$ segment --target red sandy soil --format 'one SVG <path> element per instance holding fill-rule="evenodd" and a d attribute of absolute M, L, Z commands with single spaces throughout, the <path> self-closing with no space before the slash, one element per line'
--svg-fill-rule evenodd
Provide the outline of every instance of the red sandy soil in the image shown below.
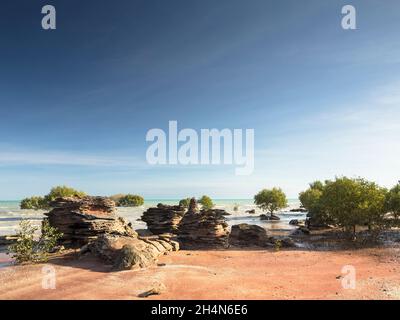
<path fill-rule="evenodd" d="M 145 270 L 135 271 L 109 272 L 110 268 L 95 258 L 62 258 L 54 259 L 48 263 L 56 269 L 56 289 L 42 289 L 42 265 L 11 266 L 0 269 L 0 299 L 141 299 L 137 295 L 150 289 L 154 283 L 163 283 L 167 290 L 160 295 L 151 296 L 146 299 L 400 299 L 400 249 L 381 248 L 346 251 L 322 251 L 284 250 L 277 252 L 268 250 L 186 251 L 173 252 L 159 259 L 159 265 Z M 345 264 L 356 267 L 356 289 L 342 289 L 342 268 Z M 0 264 L 5 261 L 4 256 L 0 256 Z"/>

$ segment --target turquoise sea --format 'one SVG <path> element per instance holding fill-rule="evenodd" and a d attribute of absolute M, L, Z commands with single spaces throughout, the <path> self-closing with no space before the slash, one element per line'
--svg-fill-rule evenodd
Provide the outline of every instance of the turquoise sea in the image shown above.
<path fill-rule="evenodd" d="M 282 233 L 285 234 L 294 228 L 288 224 L 291 219 L 305 219 L 305 213 L 293 213 L 288 210 L 299 207 L 299 201 L 296 199 L 289 199 L 289 207 L 278 213 L 282 221 L 275 222 L 265 221 L 261 221 L 258 216 L 263 212 L 255 206 L 252 199 L 214 199 L 215 208 L 224 209 L 231 214 L 227 219 L 229 225 L 244 223 L 256 224 L 264 227 L 272 233 L 277 235 Z M 19 223 L 23 219 L 29 220 L 35 225 L 40 226 L 44 211 L 26 210 L 21 210 L 19 207 L 20 201 L 0 201 L 0 235 L 8 235 L 15 234 Z M 135 229 L 146 229 L 145 223 L 138 220 L 144 211 L 151 207 L 155 206 L 159 203 L 171 205 L 176 204 L 180 201 L 176 199 L 148 199 L 143 206 L 134 208 L 117 208 L 118 214 L 124 217 L 130 221 Z M 252 209 L 256 209 L 256 214 L 251 215 L 245 212 Z M 234 212 L 233 207 L 238 204 L 238 211 Z"/>

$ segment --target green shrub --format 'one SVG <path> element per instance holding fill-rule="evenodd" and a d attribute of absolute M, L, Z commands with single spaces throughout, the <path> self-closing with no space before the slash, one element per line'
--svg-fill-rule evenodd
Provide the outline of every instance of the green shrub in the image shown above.
<path fill-rule="evenodd" d="M 282 241 L 280 240 L 275 240 L 274 245 L 275 251 L 280 251 L 282 247 Z"/>
<path fill-rule="evenodd" d="M 191 198 L 186 198 L 179 201 L 179 206 L 181 206 L 185 208 L 188 208 L 191 200 Z"/>
<path fill-rule="evenodd" d="M 302 207 L 304 207 L 308 212 L 308 217 L 312 218 L 313 224 L 328 224 L 332 222 L 327 215 L 322 206 L 320 200 L 322 196 L 325 186 L 325 184 L 319 181 L 314 181 L 316 182 L 311 183 L 309 189 L 304 191 L 299 194 L 299 199 L 301 203 Z M 328 181 L 324 182 L 328 184 Z"/>
<path fill-rule="evenodd" d="M 310 184 L 310 188 L 305 191 L 300 193 L 299 198 L 303 207 L 309 211 L 309 215 L 315 224 L 327 223 L 342 227 L 351 233 L 355 240 L 357 226 L 367 226 L 370 231 L 379 231 L 386 227 L 388 223 L 385 215 L 390 206 L 394 211 L 396 205 L 396 186 L 393 190 L 392 196 L 383 188 L 374 183 L 361 178 L 352 179 L 345 177 L 341 177 L 334 180 L 323 183 L 319 181 Z"/>
<path fill-rule="evenodd" d="M 261 210 L 268 211 L 271 215 L 278 210 L 287 207 L 287 199 L 285 193 L 279 188 L 274 188 L 270 190 L 264 189 L 254 196 L 254 202 Z"/>
<path fill-rule="evenodd" d="M 203 209 L 207 210 L 211 209 L 214 205 L 213 201 L 212 200 L 209 196 L 203 195 L 198 202 L 201 204 Z"/>
<path fill-rule="evenodd" d="M 321 196 L 325 186 L 320 181 L 316 181 L 316 182 L 310 184 L 310 186 L 307 190 L 300 193 L 299 195 L 299 199 L 301 203 L 302 206 L 310 212 L 320 211 L 319 210 L 319 200 Z"/>
<path fill-rule="evenodd" d="M 50 202 L 60 197 L 69 197 L 73 196 L 82 197 L 86 195 L 85 193 L 66 186 L 58 186 L 53 188 L 52 188 L 50 192 L 46 196 L 42 197 L 33 196 L 33 197 L 23 199 L 20 204 L 20 209 L 46 210 L 50 208 Z"/>
<path fill-rule="evenodd" d="M 377 184 L 360 178 L 352 179 L 345 177 L 335 179 L 335 181 L 327 182 L 321 197 L 320 202 L 322 209 L 326 215 L 334 224 L 352 232 L 353 238 L 355 238 L 356 232 L 356 226 L 368 226 L 369 230 L 376 229 L 380 229 L 385 226 L 386 200 L 387 190 L 378 186 Z"/>
<path fill-rule="evenodd" d="M 30 222 L 26 220 L 22 220 L 19 225 L 19 230 L 17 234 L 17 241 L 9 247 L 9 252 L 18 264 L 26 262 L 44 262 L 48 260 L 48 255 L 55 247 L 59 238 L 61 238 L 62 234 L 58 232 L 56 228 L 51 227 L 47 219 L 43 220 L 41 234 L 38 240 L 35 240 L 35 234 L 38 229 L 37 227 L 32 226 Z"/>
<path fill-rule="evenodd" d="M 20 204 L 20 208 L 22 209 L 39 210 L 44 210 L 48 209 L 48 205 L 44 197 L 34 196 L 32 197 L 23 199 Z"/>
<path fill-rule="evenodd" d="M 394 187 L 387 193 L 386 202 L 387 211 L 393 214 L 394 219 L 395 219 L 397 223 L 400 217 L 400 183 Z"/>
<path fill-rule="evenodd" d="M 72 188 L 65 186 L 56 186 L 58 187 L 53 187 L 50 192 L 50 193 L 45 196 L 45 201 L 48 203 L 55 200 L 55 199 L 63 197 L 82 197 L 86 196 L 86 193 L 81 191 L 76 190 Z"/>
<path fill-rule="evenodd" d="M 118 200 L 117 205 L 121 207 L 135 207 L 140 206 L 144 204 L 144 198 L 138 195 L 126 194 L 128 195 L 125 195 Z"/>

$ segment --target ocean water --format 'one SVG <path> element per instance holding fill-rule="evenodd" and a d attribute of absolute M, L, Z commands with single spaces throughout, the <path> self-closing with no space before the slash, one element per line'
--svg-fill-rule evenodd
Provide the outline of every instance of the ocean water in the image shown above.
<path fill-rule="evenodd" d="M 282 219 L 279 221 L 264 221 L 260 220 L 259 215 L 263 213 L 260 209 L 255 206 L 252 199 L 218 199 L 214 201 L 216 209 L 223 209 L 232 215 L 226 217 L 227 221 L 230 226 L 236 224 L 244 223 L 255 224 L 264 227 L 273 235 L 286 235 L 296 227 L 289 225 L 289 221 L 293 219 L 304 219 L 306 214 L 302 213 L 290 212 L 289 210 L 293 208 L 298 208 L 300 204 L 297 199 L 291 199 L 288 201 L 289 207 L 279 212 L 278 215 Z M 18 228 L 19 222 L 23 219 L 31 221 L 33 225 L 40 226 L 42 220 L 44 216 L 44 211 L 26 210 L 21 210 L 19 207 L 20 201 L 0 201 L 0 236 L 15 234 Z M 180 200 L 166 199 L 152 199 L 145 201 L 144 206 L 133 208 L 117 208 L 118 214 L 124 217 L 132 223 L 134 229 L 146 229 L 146 224 L 139 220 L 143 212 L 149 208 L 155 206 L 159 203 L 171 205 L 177 204 Z M 256 210 L 256 214 L 249 214 L 245 211 L 254 209 Z M 238 212 L 233 210 L 236 204 L 238 207 Z"/>

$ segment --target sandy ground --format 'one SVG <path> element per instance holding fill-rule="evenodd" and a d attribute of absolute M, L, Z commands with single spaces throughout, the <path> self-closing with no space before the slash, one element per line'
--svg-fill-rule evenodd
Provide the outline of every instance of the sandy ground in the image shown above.
<path fill-rule="evenodd" d="M 110 266 L 106 266 L 95 258 L 63 258 L 53 259 L 48 265 L 55 268 L 56 276 L 56 289 L 42 289 L 44 275 L 43 265 L 9 266 L 0 269 L 0 299 L 141 299 L 137 295 L 150 289 L 154 283 L 163 283 L 166 287 L 166 291 L 160 295 L 148 297 L 147 299 L 400 299 L 400 249 L 385 249 L 367 249 L 348 251 L 322 251 L 284 250 L 277 252 L 269 250 L 185 251 L 174 252 L 160 258 L 158 265 L 146 270 L 117 272 L 110 272 Z M 342 269 L 346 265 L 355 266 L 356 276 L 355 289 L 346 289 L 342 287 L 343 278 Z M 0 266 L 7 262 L 7 257 L 0 255 Z"/>

